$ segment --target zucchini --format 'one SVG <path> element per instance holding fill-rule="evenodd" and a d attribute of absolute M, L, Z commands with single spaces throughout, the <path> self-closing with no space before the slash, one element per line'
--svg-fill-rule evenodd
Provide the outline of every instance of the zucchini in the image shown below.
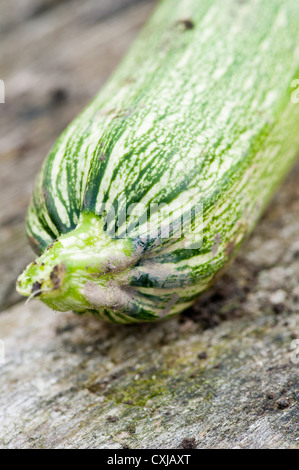
<path fill-rule="evenodd" d="M 248 2 L 229 0 L 163 0 L 112 77 L 88 107 L 65 130 L 48 155 L 37 178 L 27 217 L 27 235 L 39 258 L 29 265 L 17 280 L 17 291 L 25 296 L 37 296 L 51 308 L 61 311 L 71 310 L 80 314 L 88 312 L 115 322 L 150 321 L 170 316 L 186 309 L 221 274 L 253 227 L 276 188 L 294 161 L 299 148 L 299 106 L 292 102 L 292 84 L 299 76 L 299 3 L 292 0 L 252 0 Z"/>

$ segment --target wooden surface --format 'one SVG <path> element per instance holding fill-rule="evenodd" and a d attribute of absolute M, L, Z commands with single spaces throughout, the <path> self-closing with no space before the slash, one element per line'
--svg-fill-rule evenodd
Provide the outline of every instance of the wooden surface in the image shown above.
<path fill-rule="evenodd" d="M 56 314 L 35 300 L 24 306 L 15 292 L 15 277 L 33 257 L 24 235 L 24 218 L 35 175 L 51 145 L 70 120 L 86 105 L 115 67 L 153 8 L 155 1 L 117 0 L 59 0 L 1 0 L 0 34 L 1 46 L 0 77 L 6 84 L 6 104 L 0 104 L 0 305 L 0 448 L 82 447 L 117 448 L 127 446 L 134 448 L 214 447 L 271 448 L 299 447 L 298 379 L 299 353 L 296 339 L 299 334 L 298 310 L 299 294 L 299 163 L 279 191 L 253 235 L 225 276 L 188 312 L 170 321 L 154 325 L 120 326 L 104 324 L 91 318 L 80 318 L 72 314 Z M 5 361 L 1 361 L 1 344 L 5 349 Z"/>

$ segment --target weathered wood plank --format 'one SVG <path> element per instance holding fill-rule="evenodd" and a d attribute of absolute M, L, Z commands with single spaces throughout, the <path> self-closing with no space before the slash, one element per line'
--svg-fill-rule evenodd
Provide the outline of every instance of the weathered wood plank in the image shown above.
<path fill-rule="evenodd" d="M 2 31 L 1 42 L 1 77 L 6 83 L 6 103 L 0 105 L 0 245 L 5 261 L 0 270 L 0 309 L 10 305 L 20 299 L 14 288 L 15 279 L 31 258 L 24 232 L 24 219 L 35 176 L 44 158 L 55 140 L 66 126 L 86 105 L 105 81 L 120 60 L 154 6 L 154 1 L 119 0 L 107 1 L 89 0 L 81 3 L 75 0 L 62 2 L 49 1 L 44 13 L 36 14 L 43 4 L 40 0 L 31 0 L 24 3 L 20 11 L 13 7 L 14 2 L 4 2 L 4 12 L 10 12 L 11 27 Z M 20 44 L 24 50 L 20 54 Z"/>
<path fill-rule="evenodd" d="M 63 16 L 65 21 L 68 21 L 71 25 L 74 12 L 76 17 L 84 15 L 87 15 L 95 21 L 100 21 L 132 5 L 140 3 L 145 0 L 86 0 L 83 2 L 79 0 L 13 0 L 1 0 L 0 33 L 5 33 L 25 22 L 29 21 L 34 18 L 50 13 L 54 12 L 55 17 L 59 16 Z"/>

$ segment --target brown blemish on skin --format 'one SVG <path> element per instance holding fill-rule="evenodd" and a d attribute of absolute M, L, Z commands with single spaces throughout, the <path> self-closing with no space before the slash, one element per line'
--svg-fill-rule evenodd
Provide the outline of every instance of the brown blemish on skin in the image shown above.
<path fill-rule="evenodd" d="M 116 108 L 110 108 L 112 109 L 102 110 L 101 110 L 100 114 L 106 116 L 117 113 L 118 112 Z M 102 147 L 103 145 L 102 143 L 102 145 L 100 144 Z"/>
<path fill-rule="evenodd" d="M 59 264 L 55 266 L 54 267 L 50 275 L 50 278 L 53 284 L 53 289 L 55 289 L 55 290 L 60 288 L 65 271 L 65 267 L 63 264 Z"/>
<path fill-rule="evenodd" d="M 122 109 L 124 110 L 119 110 L 117 113 L 112 119 L 126 119 L 134 114 L 135 110 L 135 109 L 131 107 L 132 108 Z"/>
<path fill-rule="evenodd" d="M 40 282 L 36 281 L 36 283 L 35 281 L 32 287 L 32 291 L 31 289 L 32 295 L 33 293 L 35 298 L 36 297 L 40 295 L 41 293 L 41 288 L 42 284 Z"/>
<path fill-rule="evenodd" d="M 185 18 L 186 19 L 182 19 L 177 22 L 177 24 L 183 25 L 185 30 L 190 30 L 194 29 L 194 23 L 191 19 Z"/>
<path fill-rule="evenodd" d="M 129 85 L 135 82 L 136 80 L 135 78 L 131 77 L 127 77 L 127 78 L 123 80 L 123 84 L 125 85 Z"/>
<path fill-rule="evenodd" d="M 130 299 L 130 295 L 128 294 L 117 285 L 112 282 L 108 284 L 107 288 L 102 288 L 92 281 L 87 281 L 84 287 L 84 295 L 92 307 L 104 307 L 125 308 L 127 304 Z"/>
<path fill-rule="evenodd" d="M 57 240 L 56 238 L 51 244 L 47 246 L 46 251 L 48 251 L 54 244 Z"/>

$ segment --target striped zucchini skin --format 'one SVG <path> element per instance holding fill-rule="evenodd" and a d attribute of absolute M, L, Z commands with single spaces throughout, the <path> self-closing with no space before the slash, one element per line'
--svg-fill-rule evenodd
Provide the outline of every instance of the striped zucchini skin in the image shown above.
<path fill-rule="evenodd" d="M 272 194 L 292 164 L 299 149 L 299 106 L 291 101 L 293 79 L 299 78 L 299 3 L 292 0 L 252 0 L 248 2 L 229 0 L 163 0 L 113 76 L 88 107 L 69 126 L 59 138 L 44 163 L 37 179 L 27 218 L 27 232 L 33 247 L 40 256 L 18 279 L 17 290 L 25 296 L 39 295 L 41 300 L 56 310 L 73 310 L 79 313 L 91 312 L 103 318 L 118 322 L 149 321 L 170 316 L 187 308 L 222 272 L 253 227 Z M 154 231 L 150 230 L 144 218 L 136 225 L 136 211 L 127 215 L 127 232 L 124 238 L 124 219 L 119 215 L 124 208 L 138 203 L 147 209 L 154 204 L 166 204 L 175 221 L 181 220 L 181 215 L 198 205 L 202 206 L 202 217 L 192 236 L 158 238 L 158 234 L 164 222 L 165 213 L 159 212 L 154 219 Z M 103 203 L 114 208 L 117 216 L 115 236 L 111 236 L 115 221 L 105 225 L 102 212 Z"/>

